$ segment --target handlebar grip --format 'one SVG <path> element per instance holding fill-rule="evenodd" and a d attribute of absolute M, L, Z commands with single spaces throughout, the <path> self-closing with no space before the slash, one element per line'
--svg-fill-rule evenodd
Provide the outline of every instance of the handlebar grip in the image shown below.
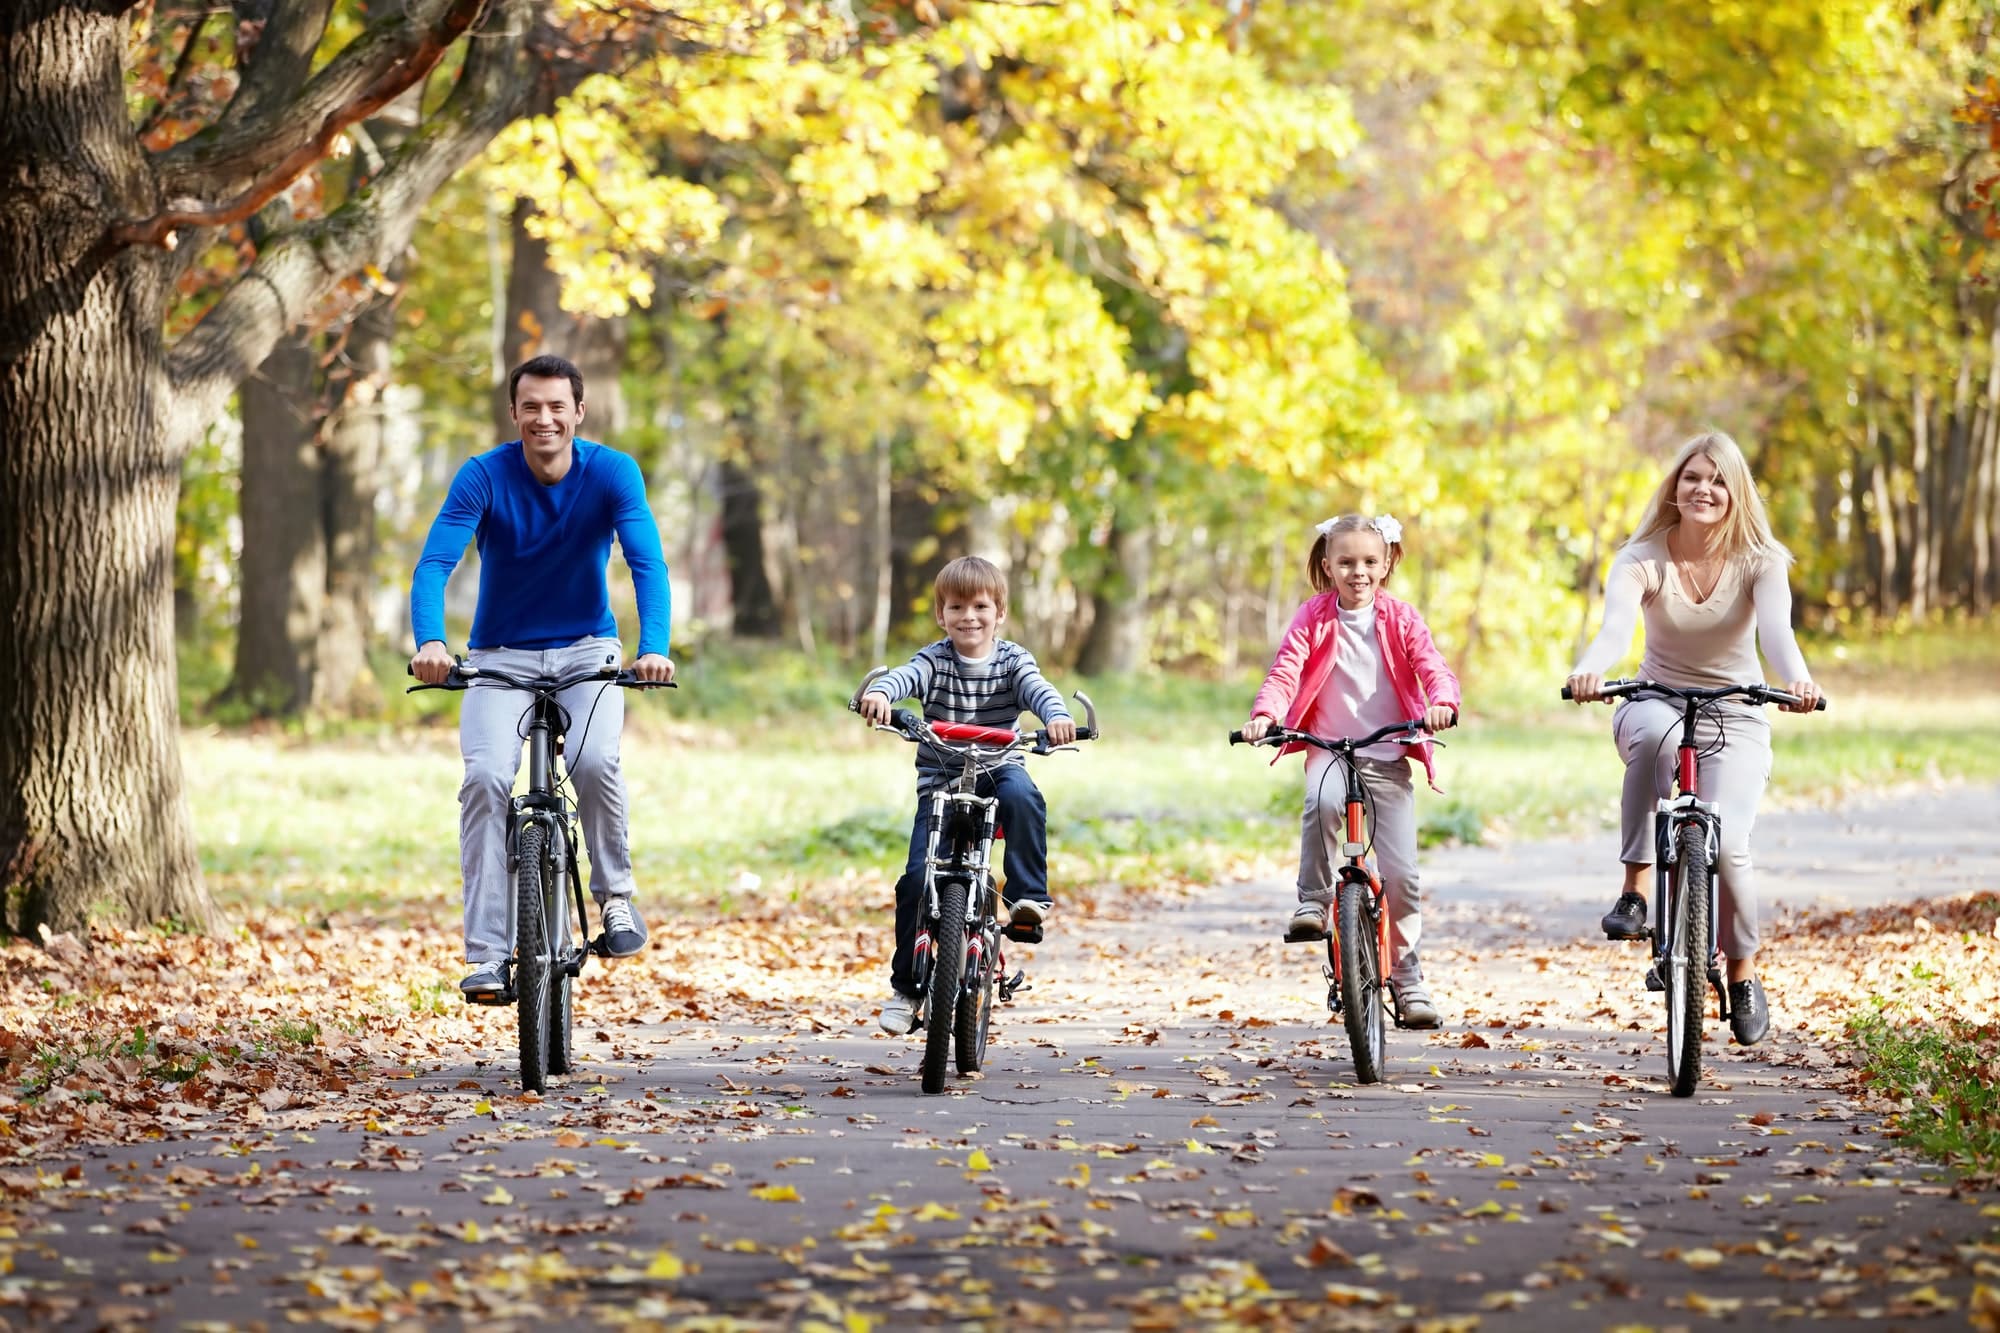
<path fill-rule="evenodd" d="M 1816 701 L 1814 711 L 1826 711 L 1829 702 L 1825 696 L 1820 696 Z"/>
<path fill-rule="evenodd" d="M 1247 743 L 1241 730 L 1232 730 L 1229 734 L 1229 743 L 1233 745 Z"/>
<path fill-rule="evenodd" d="M 1094 740 L 1098 738 L 1098 729 L 1087 727 L 1078 727 L 1076 731 L 1076 739 L 1079 741 Z"/>
<path fill-rule="evenodd" d="M 1565 701 L 1572 701 L 1572 691 L 1570 685 L 1566 683 L 1560 689 L 1561 698 Z"/>

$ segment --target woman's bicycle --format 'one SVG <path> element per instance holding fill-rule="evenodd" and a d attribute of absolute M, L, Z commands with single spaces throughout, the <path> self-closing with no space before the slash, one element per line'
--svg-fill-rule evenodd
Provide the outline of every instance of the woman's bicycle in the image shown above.
<path fill-rule="evenodd" d="M 575 810 L 556 765 L 572 720 L 555 699 L 565 688 L 593 681 L 624 688 L 674 687 L 672 682 L 644 681 L 629 671 L 606 667 L 560 676 L 517 676 L 456 661 L 443 684 L 411 686 L 408 690 L 463 690 L 487 680 L 534 696 L 524 713 L 528 751 L 527 791 L 511 798 L 506 845 L 516 888 L 509 911 L 515 955 L 502 964 L 502 990 L 468 994 L 469 1002 L 494 1006 L 517 1005 L 521 1080 L 526 1091 L 544 1092 L 548 1074 L 570 1074 L 574 1066 L 572 983 L 589 955 L 610 956 L 604 937 L 589 938 L 582 876 L 578 868 Z"/>
<path fill-rule="evenodd" d="M 1606 700 L 1653 697 L 1680 703 L 1683 713 L 1673 796 L 1659 800 L 1655 817 L 1656 912 L 1644 936 L 1653 942 L 1647 989 L 1665 991 L 1667 1002 L 1667 1052 L 1672 1096 L 1691 1097 L 1700 1081 L 1704 1030 L 1704 984 L 1715 989 L 1719 1018 L 1730 1019 L 1728 989 L 1715 958 L 1715 928 L 1719 902 L 1718 863 L 1721 825 L 1718 807 L 1701 799 L 1698 788 L 1700 748 L 1696 738 L 1696 722 L 1719 701 L 1737 696 L 1755 704 L 1799 704 L 1797 696 L 1760 683 L 1704 688 L 1680 688 L 1648 680 L 1605 680 L 1600 695 Z M 1570 686 L 1564 685 L 1562 699 L 1572 698 Z M 1815 708 L 1823 711 L 1827 702 L 1821 697 Z"/>
<path fill-rule="evenodd" d="M 1387 979 L 1382 960 L 1389 954 L 1388 919 L 1382 885 L 1369 856 L 1372 843 L 1368 827 L 1368 797 L 1354 759 L 1357 752 L 1384 741 L 1412 741 L 1425 735 L 1422 718 L 1388 725 L 1365 737 L 1350 739 L 1329 738 L 1275 725 L 1261 740 L 1247 741 L 1240 730 L 1229 733 L 1230 744 L 1281 745 L 1296 743 L 1325 750 L 1335 757 L 1345 776 L 1345 824 L 1330 929 L 1325 936 L 1327 957 L 1321 971 L 1328 984 L 1327 1002 L 1330 1012 L 1341 1015 L 1353 1049 L 1357 1083 L 1375 1083 L 1383 1079 L 1386 1018 L 1395 1001 L 1383 1002 Z"/>
<path fill-rule="evenodd" d="M 1050 745 L 1045 732 L 928 721 L 910 710 L 896 709 L 884 730 L 962 760 L 958 777 L 928 795 L 928 847 L 924 867 L 925 909 L 914 946 L 913 971 L 921 1001 L 919 1023 L 927 1031 L 920 1076 L 924 1093 L 941 1093 L 952 1054 L 962 1075 L 979 1072 L 985 1058 L 994 1003 L 1009 1001 L 1027 983 L 1023 971 L 1007 976 L 1002 937 L 1029 944 L 1041 941 L 1041 927 L 1002 926 L 991 855 L 997 824 L 998 798 L 978 794 L 978 778 L 1000 767 L 1016 751 L 1046 755 L 1061 747 Z M 1100 734 L 1093 702 L 1081 690 L 1073 696 L 1086 712 L 1086 725 L 1077 728 L 1077 740 L 1095 740 Z M 848 703 L 858 713 L 863 695 L 888 669 L 879 667 L 869 672 Z"/>

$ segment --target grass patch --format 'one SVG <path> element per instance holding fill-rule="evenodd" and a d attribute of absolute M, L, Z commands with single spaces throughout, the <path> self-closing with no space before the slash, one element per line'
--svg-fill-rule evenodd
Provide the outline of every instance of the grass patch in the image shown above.
<path fill-rule="evenodd" d="M 1849 1032 L 1857 1048 L 1864 1082 L 1901 1103 L 1895 1130 L 1906 1141 L 1937 1160 L 1987 1178 L 2000 1177 L 2000 1025 L 1949 1018 L 1937 1023 L 1916 1024 L 1893 1021 L 1880 1005 L 1849 1020 Z"/>
<path fill-rule="evenodd" d="M 856 873 L 891 875 L 901 866 L 915 804 L 910 748 L 866 729 L 843 710 L 861 668 L 782 652 L 719 647 L 688 658 L 682 692 L 628 699 L 625 747 L 636 870 L 647 897 L 710 899 Z M 455 916 L 458 896 L 456 695 L 423 694 L 406 701 L 421 725 L 363 727 L 311 738 L 299 731 L 189 731 L 184 746 L 203 864 L 224 906 L 259 905 L 312 918 L 352 911 L 385 918 Z M 1247 861 L 1291 863 L 1296 855 L 1301 761 L 1226 745 L 1258 683 L 1254 673 L 1227 682 L 1162 676 L 1080 681 L 1100 706 L 1107 739 L 1030 765 L 1048 798 L 1057 885 L 1207 877 Z M 1815 645 L 1834 709 L 1812 718 L 1773 714 L 1776 761 L 1769 805 L 1822 803 L 1918 781 L 2000 781 L 2000 638 L 1972 626 L 1847 645 L 1852 670 Z M 1473 681 L 1466 728 L 1446 736 L 1438 773 L 1446 794 L 1419 791 L 1423 845 L 1571 835 L 1614 826 L 1623 771 L 1610 743 L 1610 709 L 1560 705 L 1552 682 L 1489 676 Z"/>

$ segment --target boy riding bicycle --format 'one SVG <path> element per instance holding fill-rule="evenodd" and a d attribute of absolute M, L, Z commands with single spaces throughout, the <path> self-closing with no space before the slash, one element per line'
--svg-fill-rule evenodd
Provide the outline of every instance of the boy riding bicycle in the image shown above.
<path fill-rule="evenodd" d="M 918 698 L 927 720 L 1012 728 L 1025 709 L 1043 721 L 1052 744 L 1069 744 L 1076 739 L 1075 725 L 1056 690 L 1042 677 L 1032 653 L 996 635 L 1006 618 L 1007 582 L 998 568 L 982 557 L 964 557 L 948 563 L 935 577 L 934 616 L 947 637 L 918 651 L 908 663 L 876 680 L 858 702 L 861 715 L 875 725 L 887 725 L 894 704 L 904 698 Z M 1046 805 L 1017 752 L 979 782 L 980 794 L 995 796 L 1006 841 L 1004 864 L 1012 926 L 1031 929 L 1046 921 L 1052 908 L 1046 869 Z M 879 1024 L 899 1036 L 914 1029 L 918 1001 L 913 962 L 927 842 L 927 793 L 951 780 L 945 757 L 917 747 L 918 806 L 905 870 L 897 882 L 896 950 L 892 964 L 892 994 L 883 1007 Z"/>
<path fill-rule="evenodd" d="M 411 584 L 411 617 L 418 648 L 409 669 L 424 684 L 444 684 L 453 663 L 445 642 L 443 593 L 468 541 L 476 540 L 481 559 L 479 593 L 470 638 L 470 662 L 521 676 L 568 675 L 591 666 L 615 666 L 622 652 L 604 578 L 614 534 L 631 572 L 640 618 L 639 652 L 631 670 L 643 681 L 671 682 L 675 666 L 669 658 L 670 594 L 660 539 L 637 463 L 627 455 L 574 435 L 584 416 L 582 373 L 557 356 L 537 356 L 510 375 L 510 411 L 522 437 L 469 459 L 459 470 L 428 535 Z M 504 991 L 502 966 L 512 951 L 507 835 L 509 800 L 522 755 L 522 718 L 534 697 L 487 680 L 466 692 L 459 735 L 466 769 L 460 791 L 465 957 L 474 967 L 460 987 L 468 997 Z M 609 954 L 635 955 L 648 938 L 645 923 L 632 904 L 633 884 L 618 743 L 623 721 L 623 693 L 592 682 L 571 686 L 556 698 L 571 722 L 563 750 L 591 861 L 591 892 L 601 909 Z"/>

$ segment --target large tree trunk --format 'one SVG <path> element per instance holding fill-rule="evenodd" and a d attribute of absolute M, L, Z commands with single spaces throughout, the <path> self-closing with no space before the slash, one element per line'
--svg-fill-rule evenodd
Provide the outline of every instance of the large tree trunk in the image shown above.
<path fill-rule="evenodd" d="M 377 505 L 390 412 L 387 397 L 393 376 L 391 350 L 399 299 L 392 293 L 380 293 L 354 317 L 347 338 L 340 405 L 325 427 L 321 452 L 321 507 L 324 526 L 324 598 L 310 702 L 315 713 L 352 716 L 374 712 L 381 699 L 369 662 L 370 600 L 376 586 Z M 390 270 L 391 281 L 400 284 L 403 265 Z"/>
<path fill-rule="evenodd" d="M 733 637 L 776 640 L 782 632 L 779 610 L 765 563 L 762 500 L 756 478 L 736 461 L 725 459 L 718 464 L 720 481 L 721 535 L 730 578 Z"/>
<path fill-rule="evenodd" d="M 205 929 L 212 916 L 196 860 L 178 746 L 172 574 L 179 459 L 169 450 L 162 325 L 171 280 L 165 251 L 99 248 L 108 218 L 148 216 L 157 203 L 152 179 L 122 119 L 124 24 L 115 7 L 21 0 L 0 12 L 0 256 L 0 412 L 9 441 L 0 475 L 0 648 L 0 882 L 16 931 L 77 929 L 93 918 L 128 921 L 184 920 Z"/>
<path fill-rule="evenodd" d="M 541 354 L 561 355 L 575 363 L 585 379 L 586 422 L 578 433 L 583 437 L 616 446 L 626 413 L 620 379 L 628 341 L 626 321 L 568 313 L 561 305 L 561 278 L 550 268 L 547 244 L 527 230 L 535 211 L 532 203 L 523 199 L 516 204 L 511 223 L 511 261 L 507 286 L 507 307 L 502 336 L 503 376 L 495 391 L 495 425 L 501 440 L 518 437 L 510 416 L 505 374 L 528 358 Z"/>
<path fill-rule="evenodd" d="M 322 511 L 316 359 L 311 337 L 298 330 L 284 338 L 239 392 L 244 431 L 241 488 L 242 547 L 239 626 L 235 671 L 227 695 L 267 716 L 286 716 L 301 710 L 311 697 L 318 638 L 324 612 L 327 573 Z"/>
<path fill-rule="evenodd" d="M 1078 657 L 1078 671 L 1092 675 L 1132 672 L 1144 666 L 1147 659 L 1148 588 L 1150 581 L 1154 537 L 1152 525 L 1120 512 L 1113 525 L 1109 540 L 1110 567 L 1093 592 L 1094 616 Z"/>

